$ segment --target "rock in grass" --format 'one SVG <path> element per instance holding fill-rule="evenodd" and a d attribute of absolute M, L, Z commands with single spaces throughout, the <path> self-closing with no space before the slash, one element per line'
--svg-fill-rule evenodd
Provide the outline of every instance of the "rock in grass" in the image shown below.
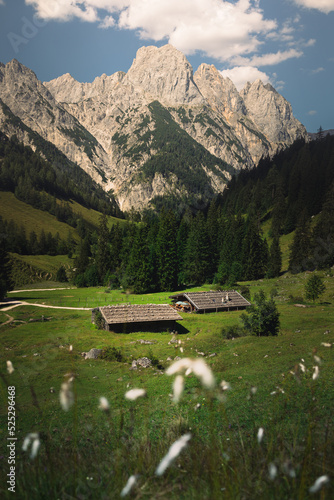
<path fill-rule="evenodd" d="M 147 357 L 145 357 L 137 359 L 137 365 L 139 365 L 145 368 L 150 367 L 152 365 L 152 361 Z"/>
<path fill-rule="evenodd" d="M 100 349 L 92 348 L 90 351 L 83 353 L 82 354 L 85 360 L 86 359 L 98 359 L 102 354 L 102 349 Z"/>

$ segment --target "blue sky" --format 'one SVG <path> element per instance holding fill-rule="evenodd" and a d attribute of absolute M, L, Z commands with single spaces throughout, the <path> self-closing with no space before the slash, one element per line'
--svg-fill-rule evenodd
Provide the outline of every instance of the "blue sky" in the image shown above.
<path fill-rule="evenodd" d="M 117 0 L 0 0 L 0 61 L 5 63 L 15 58 L 33 70 L 41 81 L 47 81 L 67 73 L 82 82 L 89 82 L 104 73 L 110 75 L 119 70 L 128 71 L 139 47 L 146 45 L 161 45 L 171 43 L 185 54 L 195 70 L 203 62 L 213 64 L 225 76 L 229 76 L 240 90 L 246 81 L 252 81 L 259 77 L 266 82 L 270 82 L 292 105 L 294 114 L 306 127 L 309 132 L 316 132 L 320 125 L 325 129 L 334 128 L 334 0 Z"/>

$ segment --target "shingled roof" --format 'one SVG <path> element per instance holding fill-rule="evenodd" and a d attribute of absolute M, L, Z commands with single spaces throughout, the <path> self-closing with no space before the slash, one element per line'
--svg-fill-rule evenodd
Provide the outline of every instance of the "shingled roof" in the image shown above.
<path fill-rule="evenodd" d="M 163 321 L 179 321 L 183 319 L 169 304 L 132 304 L 130 305 L 117 305 L 100 307 L 99 309 L 103 317 L 107 324 L 137 323 Z"/>
<path fill-rule="evenodd" d="M 244 308 L 252 305 L 244 297 L 234 290 L 227 290 L 225 291 L 195 292 L 190 292 L 169 296 L 175 300 L 187 300 L 197 311 L 212 310 L 224 310 Z"/>

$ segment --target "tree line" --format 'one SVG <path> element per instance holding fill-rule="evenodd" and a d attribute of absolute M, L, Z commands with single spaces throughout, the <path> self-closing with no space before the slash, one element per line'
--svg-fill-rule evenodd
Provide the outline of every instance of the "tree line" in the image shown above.
<path fill-rule="evenodd" d="M 259 221 L 251 217 L 225 217 L 217 203 L 213 201 L 206 213 L 200 211 L 195 215 L 188 211 L 179 219 L 172 210 L 163 210 L 159 215 L 149 214 L 139 223 L 116 224 L 109 230 L 106 215 L 101 216 L 98 232 L 87 234 L 81 242 L 77 251 L 75 281 L 78 286 L 94 286 L 103 284 L 113 287 L 121 286 L 136 293 L 146 293 L 156 291 L 172 291 L 185 286 L 213 283 L 220 285 L 230 285 L 239 280 L 250 280 L 279 275 L 281 266 L 281 255 L 279 245 L 276 256 L 273 246 L 269 247 L 261 232 Z"/>

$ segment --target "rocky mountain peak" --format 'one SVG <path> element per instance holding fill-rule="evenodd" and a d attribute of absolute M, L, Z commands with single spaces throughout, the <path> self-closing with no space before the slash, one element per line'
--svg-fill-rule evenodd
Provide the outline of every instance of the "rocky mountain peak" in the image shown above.
<path fill-rule="evenodd" d="M 194 76 L 194 80 L 203 96 L 208 100 L 211 106 L 223 114 L 227 118 L 234 113 L 240 113 L 245 114 L 246 110 L 243 101 L 238 92 L 233 82 L 228 78 L 224 78 L 218 70 L 212 65 L 202 63 L 199 67 Z"/>
<path fill-rule="evenodd" d="M 158 100 L 163 104 L 172 106 L 186 104 L 202 104 L 204 100 L 197 87 L 193 79 L 193 71 L 192 67 L 183 54 L 169 44 L 159 48 L 154 46 L 143 47 L 139 49 L 131 67 L 127 73 L 126 80 L 135 87 L 140 87 L 147 96 L 151 96 L 151 100 Z"/>
<path fill-rule="evenodd" d="M 251 83 L 248 82 L 240 94 L 244 101 L 247 108 L 248 113 L 250 117 L 265 134 L 269 141 L 277 143 L 292 143 L 293 137 L 297 137 L 306 134 L 305 128 L 301 124 L 293 115 L 290 103 L 269 84 L 265 84 L 259 79 Z"/>

